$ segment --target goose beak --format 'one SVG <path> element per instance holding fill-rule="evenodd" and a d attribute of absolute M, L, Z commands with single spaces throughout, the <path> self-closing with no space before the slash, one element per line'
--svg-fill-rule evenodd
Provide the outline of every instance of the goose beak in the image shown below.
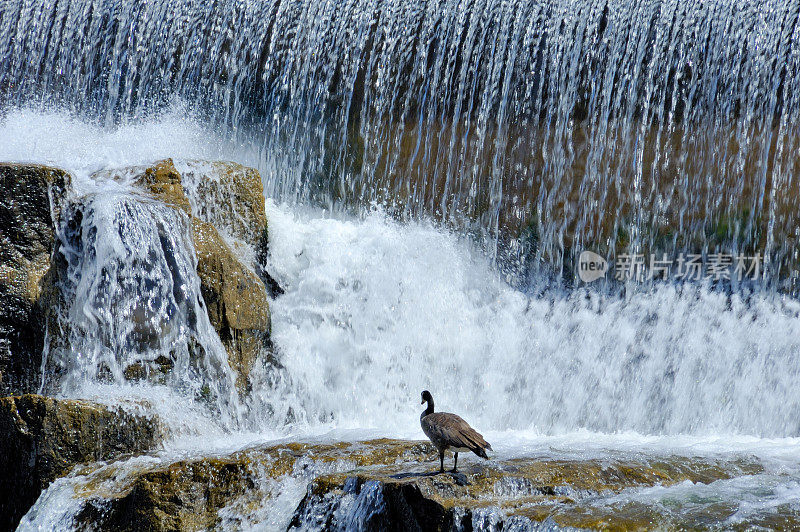
<path fill-rule="evenodd" d="M 420 404 L 424 404 L 425 402 L 425 401 L 423 398 Z"/>

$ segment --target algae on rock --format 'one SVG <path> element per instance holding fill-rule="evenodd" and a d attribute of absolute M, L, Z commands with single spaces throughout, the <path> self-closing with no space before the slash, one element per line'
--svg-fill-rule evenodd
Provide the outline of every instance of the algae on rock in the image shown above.
<path fill-rule="evenodd" d="M 197 271 L 201 281 L 201 289 L 211 323 L 217 331 L 228 353 L 230 366 L 237 372 L 237 387 L 242 391 L 248 388 L 248 378 L 259 354 L 269 346 L 270 324 L 269 304 L 265 285 L 257 275 L 241 263 L 210 224 L 194 219 L 192 225 L 196 252 L 198 259 Z"/>
<path fill-rule="evenodd" d="M 261 245 L 266 237 L 266 219 L 262 186 L 257 171 L 229 163 L 202 163 L 203 174 L 195 162 L 190 179 L 192 195 L 208 192 L 211 196 L 204 202 L 222 201 L 222 192 L 211 193 L 220 183 L 237 192 L 229 200 L 238 202 L 233 209 L 224 201 L 216 213 L 214 205 L 190 200 L 182 176 L 170 158 L 151 165 L 102 170 L 93 175 L 94 180 L 114 180 L 130 183 L 139 188 L 144 196 L 141 201 L 156 200 L 172 208 L 185 219 L 194 245 L 203 306 L 225 349 L 230 367 L 235 373 L 236 387 L 241 394 L 250 389 L 250 373 L 259 356 L 270 349 L 270 324 L 269 297 L 265 283 L 257 273 L 256 265 L 249 265 L 247 260 L 255 254 L 231 247 L 236 243 L 225 239 L 209 220 L 238 230 L 235 236 L 248 239 L 245 244 Z M 130 380 L 149 380 L 159 384 L 175 365 L 166 355 L 153 360 L 141 360 L 128 363 L 121 371 L 121 377 Z M 147 343 L 146 348 L 157 340 L 158 330 L 137 333 L 136 338 Z M 68 329 L 70 325 L 53 323 L 54 343 L 69 333 L 58 326 Z M 80 198 L 71 207 L 72 218 L 81 218 L 83 206 Z M 191 357 L 202 356 L 202 348 L 195 342 L 187 346 Z M 204 217 L 195 216 L 193 208 L 204 204 Z M 175 251 L 164 248 L 166 259 Z M 64 270 L 56 273 L 62 279 L 67 275 Z M 126 201 L 137 201 L 137 194 Z M 150 322 L 143 320 L 143 328 Z M 217 183 L 213 187 L 205 182 Z"/>
<path fill-rule="evenodd" d="M 259 446 L 229 454 L 130 466 L 114 464 L 87 473 L 75 490 L 82 502 L 75 521 L 78 527 L 120 531 L 143 529 L 158 530 L 205 530 L 228 526 L 259 529 L 268 518 L 270 525 L 305 530 L 466 530 L 527 529 L 572 527 L 615 530 L 666 529 L 690 527 L 699 522 L 720 523 L 737 511 L 735 507 L 702 506 L 701 515 L 684 515 L 664 506 L 623 496 L 627 492 L 689 483 L 706 484 L 765 472 L 758 458 L 608 455 L 594 458 L 558 458 L 537 456 L 481 461 L 466 457 L 459 474 L 439 474 L 434 449 L 428 442 L 383 439 L 358 442 L 318 443 L 294 442 Z M 798 516 L 778 514 L 742 522 L 742 527 L 765 522 L 789 528 L 800 525 Z M 292 516 L 284 514 L 276 521 L 271 509 L 278 497 L 287 497 L 283 490 L 289 490 L 297 505 Z M 109 490 L 108 478 L 122 479 Z"/>
<path fill-rule="evenodd" d="M 0 492 L 0 530 L 13 529 L 42 492 L 53 480 L 66 474 L 77 464 L 116 459 L 126 455 L 144 453 L 158 446 L 166 434 L 165 429 L 157 419 L 133 414 L 88 401 L 58 399 L 36 395 L 24 395 L 0 398 Z"/>

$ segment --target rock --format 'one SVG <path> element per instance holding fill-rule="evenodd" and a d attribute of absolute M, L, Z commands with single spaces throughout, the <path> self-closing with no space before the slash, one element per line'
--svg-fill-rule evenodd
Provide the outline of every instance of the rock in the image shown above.
<path fill-rule="evenodd" d="M 3 192 L 0 202 L 0 396 L 35 391 L 41 382 L 41 355 L 44 343 L 45 313 L 53 288 L 50 274 L 52 253 L 56 243 L 55 232 L 56 222 L 60 215 L 61 203 L 70 184 L 70 176 L 61 170 L 44 166 L 0 163 L 0 188 Z"/>
<path fill-rule="evenodd" d="M 183 187 L 190 199 L 194 216 L 210 224 L 234 240 L 243 242 L 255 252 L 254 269 L 265 284 L 271 297 L 277 297 L 285 292 L 263 267 L 266 262 L 268 250 L 268 225 L 265 208 L 263 185 L 258 171 L 233 162 L 219 161 L 188 161 L 178 164 L 177 168 L 181 175 Z"/>
<path fill-rule="evenodd" d="M 230 366 L 236 373 L 237 387 L 241 393 L 249 390 L 249 375 L 257 358 L 270 344 L 270 318 L 267 285 L 259 275 L 236 255 L 246 255 L 246 250 L 235 250 L 220 234 L 219 228 L 256 249 L 265 245 L 267 224 L 261 180 L 257 171 L 234 163 L 195 161 L 181 164 L 179 170 L 170 158 L 146 167 L 134 167 L 98 173 L 96 177 L 130 180 L 155 198 L 184 212 L 189 216 L 198 260 L 197 270 L 201 283 L 201 290 L 210 320 L 227 351 Z M 125 370 L 125 377 L 136 381 L 145 375 L 144 364 L 134 364 Z"/>
<path fill-rule="evenodd" d="M 182 181 L 183 187 L 193 204 L 192 208 L 194 216 L 236 239 L 241 240 L 256 249 L 266 237 L 267 223 L 263 185 L 258 171 L 233 162 L 217 161 L 188 161 L 177 165 Z"/>
<path fill-rule="evenodd" d="M 115 464 L 88 474 L 85 483 L 77 491 L 86 498 L 74 521 L 78 528 L 118 531 L 157 530 L 206 530 L 220 527 L 222 508 L 237 508 L 246 515 L 269 506 L 276 493 L 266 481 L 296 476 L 302 479 L 310 478 L 320 470 L 332 470 L 344 464 L 349 468 L 424 459 L 431 447 L 421 442 L 403 442 L 392 440 L 375 440 L 361 443 L 286 443 L 249 449 L 221 457 L 207 457 L 142 467 L 136 471 L 120 474 L 125 464 Z M 104 479 L 125 477 L 124 481 L 110 492 Z"/>
<path fill-rule="evenodd" d="M 131 414 L 86 401 L 57 399 L 35 395 L 0 398 L 0 530 L 14 529 L 19 521 L 45 488 L 54 480 L 68 473 L 76 464 L 115 459 L 127 454 L 140 453 L 153 449 L 159 444 L 164 434 L 157 420 Z"/>
<path fill-rule="evenodd" d="M 414 530 L 467 530 L 502 529 L 535 530 L 540 523 L 554 528 L 563 527 L 633 530 L 655 528 L 681 528 L 692 524 L 675 522 L 657 503 L 614 507 L 605 503 L 591 504 L 593 499 L 606 500 L 602 494 L 619 493 L 626 489 L 677 484 L 683 482 L 708 483 L 741 475 L 757 474 L 764 471 L 759 462 L 729 462 L 678 457 L 655 461 L 629 459 L 579 460 L 561 460 L 533 458 L 483 462 L 473 461 L 464 464 L 460 473 L 437 474 L 435 459 L 430 465 L 396 464 L 349 472 L 342 472 L 320 476 L 311 483 L 295 514 L 290 528 L 301 529 Z M 721 523 L 728 515 L 718 517 Z"/>
<path fill-rule="evenodd" d="M 183 210 L 191 216 L 191 209 L 189 200 L 185 194 L 181 181 L 181 176 L 176 169 L 171 159 L 167 159 L 162 161 L 156 162 L 153 166 L 146 168 L 135 178 L 134 182 L 145 188 L 156 198 L 167 204 Z"/>
<path fill-rule="evenodd" d="M 436 453 L 429 443 L 383 439 L 360 442 L 320 443 L 282 443 L 248 449 L 223 456 L 150 463 L 119 462 L 72 477 L 81 500 L 74 525 L 79 528 L 110 530 L 201 530 L 226 528 L 328 530 L 528 530 L 567 527 L 626 530 L 690 528 L 698 523 L 723 523 L 738 510 L 732 505 L 701 505 L 703 515 L 674 512 L 658 498 L 630 498 L 623 494 L 684 483 L 708 484 L 721 480 L 764 473 L 764 468 L 758 458 L 694 458 L 682 456 L 638 457 L 627 455 L 563 459 L 542 456 L 484 461 L 466 456 L 459 474 L 439 474 Z M 742 528 L 769 522 L 769 526 L 786 529 L 800 525 L 796 515 L 775 515 L 742 522 Z M 288 505 L 297 509 L 277 516 L 272 508 Z"/>
<path fill-rule="evenodd" d="M 237 386 L 241 392 L 247 389 L 249 375 L 259 354 L 269 346 L 270 324 L 269 303 L 265 285 L 260 278 L 237 259 L 229 247 L 210 224 L 194 219 L 192 224 L 198 261 L 197 271 L 201 281 L 201 289 L 211 323 L 217 331 L 229 356 L 229 363 L 237 374 Z"/>

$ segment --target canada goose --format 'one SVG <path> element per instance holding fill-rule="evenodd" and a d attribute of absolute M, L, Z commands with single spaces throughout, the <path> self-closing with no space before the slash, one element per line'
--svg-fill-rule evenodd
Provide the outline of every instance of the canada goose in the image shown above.
<path fill-rule="evenodd" d="M 421 404 L 428 403 L 427 407 L 420 416 L 421 425 L 424 432 L 438 450 L 440 459 L 440 473 L 444 471 L 444 452 L 449 448 L 454 449 L 454 466 L 452 472 L 456 472 L 458 453 L 471 451 L 480 457 L 488 459 L 485 449 L 492 449 L 490 444 L 462 418 L 456 414 L 442 412 L 434 413 L 434 403 L 431 393 L 426 390 L 421 393 L 422 400 Z"/>

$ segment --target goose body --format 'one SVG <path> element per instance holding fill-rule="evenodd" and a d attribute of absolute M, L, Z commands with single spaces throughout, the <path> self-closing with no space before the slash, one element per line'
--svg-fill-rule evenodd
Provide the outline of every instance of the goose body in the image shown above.
<path fill-rule="evenodd" d="M 482 458 L 487 459 L 486 449 L 491 450 L 491 445 L 461 417 L 455 414 L 443 412 L 434 412 L 434 402 L 431 394 L 427 390 L 422 393 L 422 403 L 428 403 L 427 409 L 421 413 L 420 420 L 423 431 L 438 450 L 440 458 L 440 472 L 444 472 L 444 454 L 447 449 L 451 449 L 455 452 L 453 473 L 456 471 L 458 453 L 470 451 Z"/>

